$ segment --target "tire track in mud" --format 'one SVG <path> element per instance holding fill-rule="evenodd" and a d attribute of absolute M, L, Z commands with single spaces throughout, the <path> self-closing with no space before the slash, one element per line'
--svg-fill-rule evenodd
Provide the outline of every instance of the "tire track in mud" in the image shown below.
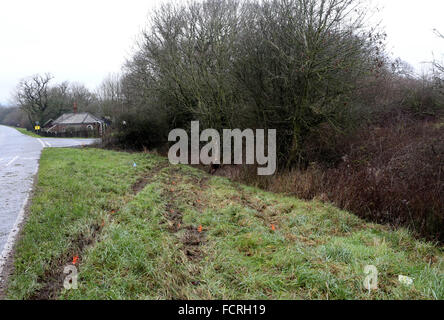
<path fill-rule="evenodd" d="M 167 230 L 176 237 L 177 242 L 181 244 L 181 249 L 189 261 L 200 261 L 203 257 L 202 247 L 206 241 L 205 232 L 201 226 L 186 225 L 183 221 L 184 214 L 181 211 L 178 204 L 183 199 L 180 194 L 174 187 L 184 181 L 184 176 L 193 180 L 192 183 L 199 186 L 199 189 L 202 191 L 209 187 L 207 181 L 211 178 L 204 176 L 199 179 L 197 176 L 191 176 L 184 173 L 180 173 L 180 169 L 175 168 L 170 170 L 170 174 L 165 182 L 165 187 L 162 192 L 162 197 L 169 200 L 165 207 L 165 211 L 164 215 L 167 226 Z M 193 199 L 193 207 L 197 208 L 201 213 L 204 206 L 202 203 L 201 199 Z"/>
<path fill-rule="evenodd" d="M 149 174 L 145 174 L 134 183 L 131 187 L 131 189 L 134 195 L 136 195 L 144 189 L 146 185 L 152 183 L 157 176 L 160 172 L 160 171 L 169 166 L 169 163 L 165 162 L 164 162 L 160 164 L 151 169 L 150 168 Z"/>
<path fill-rule="evenodd" d="M 105 225 L 105 220 L 102 220 L 102 224 L 93 224 L 90 228 L 89 233 L 84 233 L 79 235 L 72 241 L 69 249 L 50 264 L 50 268 L 45 271 L 44 275 L 38 278 L 38 283 L 43 285 L 42 287 L 33 293 L 29 298 L 31 300 L 49 300 L 56 299 L 62 290 L 65 277 L 68 276 L 63 272 L 66 265 L 75 265 L 78 269 L 82 261 L 82 254 L 85 250 L 94 246 L 100 239 L 101 234 Z M 120 207 L 122 208 L 136 197 L 138 193 L 144 189 L 146 185 L 147 185 L 155 180 L 161 170 L 168 167 L 169 163 L 161 163 L 143 174 L 131 187 L 131 191 L 133 196 L 128 198 Z M 113 221 L 113 214 L 117 209 L 113 209 L 108 211 L 109 215 L 109 219 L 108 223 Z M 78 261 L 74 264 L 73 257 L 78 257 Z"/>
<path fill-rule="evenodd" d="M 70 249 L 52 263 L 50 268 L 46 271 L 44 275 L 38 279 L 38 283 L 43 283 L 43 287 L 36 291 L 29 299 L 32 300 L 49 300 L 56 299 L 63 287 L 63 283 L 66 276 L 63 272 L 65 266 L 72 264 L 78 267 L 84 250 L 93 246 L 97 241 L 103 227 L 98 225 L 93 225 L 90 229 L 90 234 L 80 234 L 71 244 Z M 72 257 L 79 257 L 78 261 L 74 262 Z"/>
<path fill-rule="evenodd" d="M 271 205 L 266 204 L 259 200 L 256 203 L 251 200 L 248 192 L 243 189 L 239 183 L 232 183 L 233 187 L 237 191 L 239 195 L 233 198 L 233 200 L 242 205 L 251 209 L 255 211 L 254 216 L 259 219 L 262 220 L 265 226 L 273 228 L 278 225 L 278 215 L 275 211 L 270 209 Z"/>

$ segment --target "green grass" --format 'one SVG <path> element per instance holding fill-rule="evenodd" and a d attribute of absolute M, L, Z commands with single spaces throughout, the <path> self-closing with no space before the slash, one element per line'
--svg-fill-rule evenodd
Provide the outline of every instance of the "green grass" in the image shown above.
<path fill-rule="evenodd" d="M 32 202 L 30 216 L 16 251 L 14 273 L 9 280 L 8 297 L 14 299 L 43 298 L 50 287 L 48 297 L 62 299 L 444 299 L 443 251 L 441 247 L 414 239 L 405 229 L 393 231 L 384 226 L 368 223 L 329 204 L 305 201 L 266 192 L 234 183 L 224 178 L 210 176 L 203 172 L 187 166 L 170 166 L 166 159 L 152 155 L 121 153 L 96 149 L 44 149 L 42 156 L 36 192 Z M 79 255 L 79 289 L 63 290 L 63 267 L 71 262 L 75 255 Z M 369 293 L 363 286 L 365 265 L 375 265 L 378 270 L 378 289 Z M 414 278 L 413 285 L 407 286 L 397 282 L 398 274 Z M 137 194 L 131 187 L 144 179 L 146 184 Z"/>

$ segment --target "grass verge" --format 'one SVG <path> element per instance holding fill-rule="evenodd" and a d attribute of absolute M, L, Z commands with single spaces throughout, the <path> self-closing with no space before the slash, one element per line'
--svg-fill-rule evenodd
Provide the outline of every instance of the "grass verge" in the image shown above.
<path fill-rule="evenodd" d="M 45 149 L 42 155 L 36 190 L 30 209 L 30 215 L 16 249 L 14 271 L 9 280 L 7 297 L 13 299 L 289 299 L 444 299 L 443 249 L 432 244 L 416 240 L 404 229 L 394 231 L 384 226 L 368 223 L 331 205 L 313 201 L 304 201 L 247 187 L 187 166 L 170 166 L 166 159 L 152 155 L 123 153 L 94 149 Z M 64 267 L 73 263 L 73 256 L 79 272 L 77 291 L 63 289 Z M 363 287 L 365 265 L 375 265 L 378 270 L 378 289 L 370 292 Z M 399 283 L 398 274 L 414 278 L 411 286 Z"/>
<path fill-rule="evenodd" d="M 35 133 L 31 131 L 29 131 L 25 128 L 15 127 L 10 127 L 16 129 L 18 131 L 23 134 L 36 138 L 41 138 L 41 136 L 40 136 Z"/>

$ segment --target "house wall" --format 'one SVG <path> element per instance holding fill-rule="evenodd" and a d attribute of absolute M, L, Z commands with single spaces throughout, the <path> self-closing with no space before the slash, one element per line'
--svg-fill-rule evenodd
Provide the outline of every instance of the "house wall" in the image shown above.
<path fill-rule="evenodd" d="M 100 136 L 100 125 L 96 123 L 92 124 L 60 124 L 55 126 L 51 131 L 57 134 L 59 134 L 68 133 L 66 134 L 72 133 L 85 132 L 90 133 L 95 136 Z M 92 126 L 92 131 L 91 129 Z"/>

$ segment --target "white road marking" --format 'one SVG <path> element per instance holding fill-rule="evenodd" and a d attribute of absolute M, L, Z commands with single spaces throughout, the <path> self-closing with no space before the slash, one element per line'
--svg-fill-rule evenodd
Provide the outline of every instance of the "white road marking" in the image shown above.
<path fill-rule="evenodd" d="M 36 139 L 39 141 L 43 148 L 45 148 L 46 147 L 43 141 L 39 138 Z"/>
<path fill-rule="evenodd" d="M 12 160 L 7 163 L 6 166 L 7 168 L 9 166 L 19 158 L 18 156 L 15 156 Z"/>
<path fill-rule="evenodd" d="M 21 223 L 24 221 L 25 212 L 25 208 L 29 198 L 32 188 L 30 188 L 28 193 L 26 196 L 21 209 L 14 225 L 10 233 L 9 234 L 7 241 L 0 256 L 0 282 L 4 281 L 1 277 L 3 270 L 4 267 L 8 259 L 12 252 L 17 236 L 19 232 Z"/>

